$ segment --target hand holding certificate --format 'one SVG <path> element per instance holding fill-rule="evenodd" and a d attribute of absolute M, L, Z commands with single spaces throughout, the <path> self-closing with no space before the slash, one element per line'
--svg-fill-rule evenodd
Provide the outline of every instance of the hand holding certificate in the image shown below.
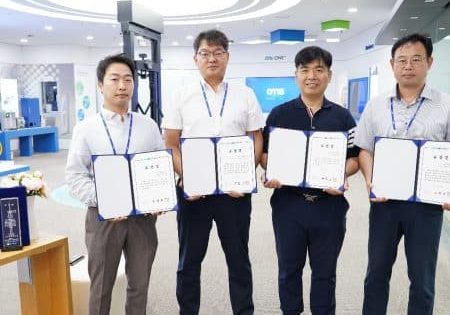
<path fill-rule="evenodd" d="M 133 215 L 157 213 L 174 210 L 177 204 L 172 157 L 170 152 L 164 150 L 158 151 L 126 155 L 103 155 L 93 156 L 93 161 L 96 191 L 100 219 L 111 219 Z"/>
<path fill-rule="evenodd" d="M 375 145 L 372 185 L 371 197 L 384 197 L 389 199 L 404 200 L 437 204 L 442 205 L 450 201 L 450 143 L 447 142 L 384 138 L 378 138 Z"/>
<path fill-rule="evenodd" d="M 181 148 L 183 175 L 183 188 L 187 197 L 203 195 L 220 194 L 233 192 L 238 193 L 251 193 L 256 191 L 256 182 L 254 146 L 253 139 L 248 136 L 232 136 L 234 137 L 211 138 L 185 138 L 181 139 Z"/>
<path fill-rule="evenodd" d="M 347 134 L 344 132 L 311 132 L 278 128 L 273 128 L 270 133 L 266 179 L 271 180 L 275 179 L 283 185 L 326 189 L 331 188 L 335 190 L 344 190 L 345 167 L 347 148 Z"/>

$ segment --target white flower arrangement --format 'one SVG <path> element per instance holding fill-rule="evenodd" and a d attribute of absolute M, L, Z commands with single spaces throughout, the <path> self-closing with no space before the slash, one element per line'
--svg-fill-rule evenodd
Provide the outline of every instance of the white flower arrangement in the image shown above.
<path fill-rule="evenodd" d="M 24 186 L 27 192 L 27 196 L 32 196 L 47 197 L 47 191 L 45 182 L 43 180 L 43 175 L 41 171 L 35 171 L 31 173 L 21 173 L 9 175 L 3 178 L 0 183 L 0 187 L 7 188 L 19 186 Z"/>

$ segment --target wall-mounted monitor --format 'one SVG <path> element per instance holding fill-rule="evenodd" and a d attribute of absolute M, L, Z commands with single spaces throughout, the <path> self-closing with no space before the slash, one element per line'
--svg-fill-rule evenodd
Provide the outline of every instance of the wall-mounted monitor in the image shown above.
<path fill-rule="evenodd" d="M 275 107 L 283 103 L 298 97 L 300 92 L 296 82 L 295 77 L 246 77 L 246 85 L 253 89 L 264 113 L 268 113 Z"/>

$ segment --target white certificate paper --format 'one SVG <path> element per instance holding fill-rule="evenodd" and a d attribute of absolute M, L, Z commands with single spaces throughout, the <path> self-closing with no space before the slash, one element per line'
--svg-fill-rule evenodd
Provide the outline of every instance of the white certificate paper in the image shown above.
<path fill-rule="evenodd" d="M 97 201 L 99 216 L 104 220 L 120 217 L 125 217 L 133 214 L 133 204 L 132 189 L 130 183 L 129 163 L 125 155 L 106 155 L 102 156 L 96 156 L 93 163 Z"/>
<path fill-rule="evenodd" d="M 450 142 L 445 142 L 425 141 L 420 150 L 419 164 L 418 171 L 417 190 L 416 195 L 417 201 L 442 205 L 444 202 L 450 202 Z"/>
<path fill-rule="evenodd" d="M 177 199 L 175 187 L 175 177 L 173 167 L 172 155 L 166 151 L 156 151 L 144 153 L 134 155 L 130 162 L 132 176 L 134 197 L 136 214 L 151 213 L 162 211 L 171 211 L 177 206 Z"/>
<path fill-rule="evenodd" d="M 343 190 L 344 188 L 345 169 L 347 148 L 347 134 L 344 132 L 325 132 L 319 131 L 317 132 L 312 132 L 309 138 L 309 142 L 307 164 L 307 168 L 305 178 L 307 187 L 316 188 L 333 188 Z"/>
<path fill-rule="evenodd" d="M 220 193 L 226 193 L 232 191 L 244 193 L 250 193 L 256 191 L 256 182 L 254 144 L 253 139 L 248 136 L 238 136 L 234 137 L 229 137 L 219 138 L 217 142 L 217 160 L 218 188 Z"/>
<path fill-rule="evenodd" d="M 306 157 L 307 137 L 303 131 L 280 128 L 274 128 L 270 131 L 269 140 L 266 175 L 266 180 L 277 179 L 282 185 L 293 186 L 301 186 L 304 179 L 304 170 Z"/>
<path fill-rule="evenodd" d="M 414 200 L 414 190 L 416 174 L 417 154 L 417 144 L 412 140 L 388 138 L 379 138 L 375 144 L 372 178 L 372 184 L 371 197 L 384 197 L 389 199 L 402 200 Z"/>
<path fill-rule="evenodd" d="M 215 151 L 214 138 L 183 138 L 181 141 L 181 147 L 183 179 L 183 190 L 187 196 L 209 195 L 215 193 L 217 187 L 216 176 Z"/>
<path fill-rule="evenodd" d="M 105 220 L 120 217 L 150 213 L 161 211 L 170 211 L 176 209 L 177 201 L 175 189 L 175 180 L 171 153 L 165 150 L 133 154 L 129 155 L 102 155 L 93 157 L 93 164 L 97 201 L 100 219 Z"/>

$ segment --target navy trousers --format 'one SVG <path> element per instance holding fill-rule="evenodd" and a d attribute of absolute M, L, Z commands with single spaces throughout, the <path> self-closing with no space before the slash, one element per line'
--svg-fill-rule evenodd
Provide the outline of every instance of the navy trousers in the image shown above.
<path fill-rule="evenodd" d="M 393 265 L 396 259 L 398 244 L 403 235 L 409 277 L 410 281 L 408 311 L 408 315 L 432 315 L 433 309 L 436 265 L 443 218 L 443 211 L 441 207 L 436 205 L 398 201 L 390 201 L 383 203 L 372 203 L 370 211 L 369 225 L 368 266 L 365 281 L 363 315 L 385 315 L 389 296 L 389 284 Z"/>
<path fill-rule="evenodd" d="M 310 308 L 313 315 L 328 315 L 335 314 L 335 296 L 337 260 L 343 243 L 346 229 L 346 213 L 349 205 L 343 196 L 327 196 L 317 200 L 309 201 L 302 195 L 283 188 L 275 190 L 271 198 L 273 226 L 275 235 L 279 272 L 278 278 L 279 288 L 280 307 L 284 315 L 298 315 L 304 311 L 302 276 L 307 254 L 308 252 L 312 273 L 311 278 L 310 301 Z"/>
<path fill-rule="evenodd" d="M 196 201 L 188 201 L 183 198 L 179 189 L 178 194 L 179 208 L 177 216 L 179 244 L 179 261 L 177 275 L 177 287 L 176 292 L 180 310 L 180 315 L 195 315 L 199 313 L 200 303 L 200 282 L 201 264 L 206 254 L 212 222 L 215 221 L 218 233 L 225 256 L 228 268 L 230 296 L 233 314 L 238 315 L 252 315 L 254 311 L 252 296 L 252 278 L 251 267 L 248 250 L 249 231 L 251 208 L 251 195 L 246 195 L 241 198 L 234 198 L 224 195 L 207 196 Z"/>

